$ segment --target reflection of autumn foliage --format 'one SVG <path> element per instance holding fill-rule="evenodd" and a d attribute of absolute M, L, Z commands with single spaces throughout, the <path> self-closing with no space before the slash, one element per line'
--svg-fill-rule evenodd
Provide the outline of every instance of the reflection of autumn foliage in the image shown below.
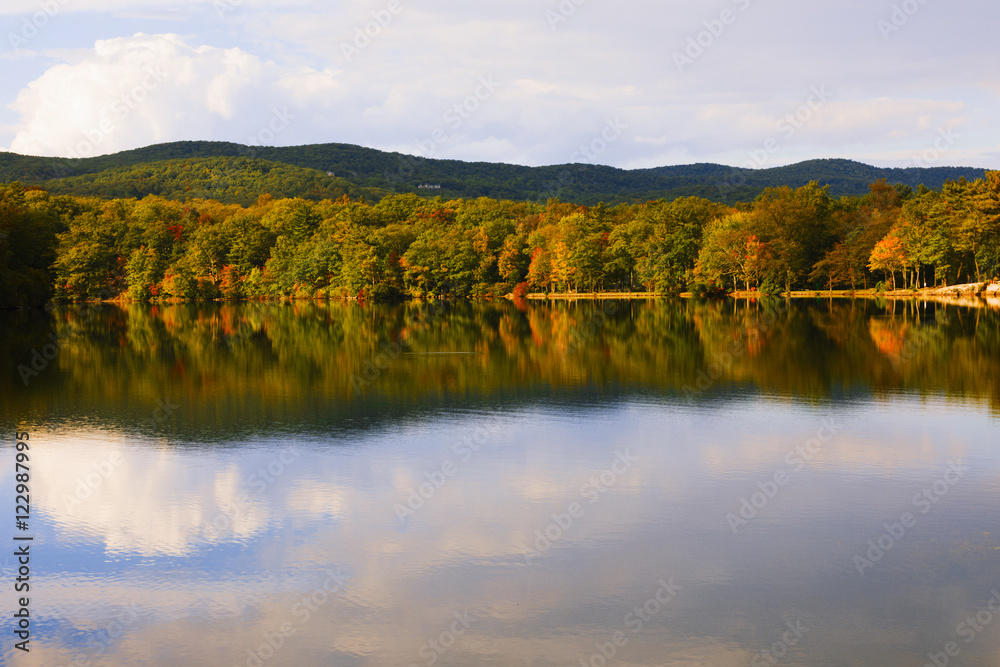
<path fill-rule="evenodd" d="M 907 324 L 873 318 L 869 322 L 869 329 L 871 337 L 877 348 L 881 353 L 892 359 L 899 359 L 906 341 Z"/>
<path fill-rule="evenodd" d="M 217 321 L 220 323 L 220 329 L 222 333 L 228 336 L 233 334 L 239 329 L 240 323 L 237 313 L 234 308 L 225 308 L 220 310 L 219 316 Z"/>
<path fill-rule="evenodd" d="M 522 310 L 506 300 L 495 302 L 415 302 L 387 305 L 313 301 L 103 306 L 94 315 L 85 309 L 59 307 L 50 318 L 24 319 L 29 326 L 0 329 L 0 343 L 9 351 L 0 362 L 0 371 L 17 378 L 17 365 L 31 359 L 31 348 L 52 334 L 66 341 L 59 353 L 59 372 L 25 391 L 15 383 L 0 384 L 0 412 L 27 413 L 52 406 L 135 406 L 144 420 L 159 397 L 185 398 L 192 428 L 217 422 L 227 410 L 236 422 L 254 414 L 276 419 L 326 419 L 378 405 L 407 406 L 448 396 L 520 398 L 553 389 L 615 393 L 622 390 L 658 393 L 667 401 L 708 374 L 712 392 L 765 392 L 798 400 L 828 399 L 845 388 L 878 394 L 905 389 L 989 399 L 1000 409 L 1000 311 L 983 309 L 973 312 L 952 306 L 896 308 L 871 301 L 621 301 L 613 311 L 594 301 L 543 303 L 526 300 Z M 381 353 L 383 361 L 374 379 L 358 394 L 350 378 L 363 377 Z M 394 344 L 405 353 L 384 354 Z"/>
<path fill-rule="evenodd" d="M 745 345 L 748 356 L 752 358 L 758 356 L 763 346 L 763 337 L 756 331 L 748 331 L 745 336 Z"/>

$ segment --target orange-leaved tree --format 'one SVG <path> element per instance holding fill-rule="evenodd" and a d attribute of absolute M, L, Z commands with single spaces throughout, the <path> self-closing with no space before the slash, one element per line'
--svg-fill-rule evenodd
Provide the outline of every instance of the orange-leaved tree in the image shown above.
<path fill-rule="evenodd" d="M 895 272 L 903 270 L 905 266 L 905 256 L 903 243 L 894 233 L 890 233 L 875 245 L 869 259 L 869 268 L 873 271 L 882 271 L 886 273 L 893 290 L 895 289 Z"/>

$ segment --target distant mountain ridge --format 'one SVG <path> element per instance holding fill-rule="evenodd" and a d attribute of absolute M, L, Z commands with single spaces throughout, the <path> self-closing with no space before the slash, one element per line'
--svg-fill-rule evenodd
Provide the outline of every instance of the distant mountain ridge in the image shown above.
<path fill-rule="evenodd" d="M 140 198 L 151 194 L 174 200 L 211 199 L 229 204 L 252 205 L 263 193 L 277 198 L 338 199 L 344 196 L 357 200 L 378 201 L 387 193 L 357 186 L 351 182 L 314 169 L 246 157 L 216 157 L 212 158 L 186 158 L 142 163 L 132 166 L 116 167 L 94 173 L 45 181 L 42 185 L 54 194 L 66 194 L 107 198 Z"/>
<path fill-rule="evenodd" d="M 830 187 L 832 196 L 864 195 L 871 183 L 884 178 L 890 183 L 939 189 L 947 180 L 983 178 L 986 170 L 960 167 L 880 168 L 845 159 L 817 159 L 786 166 L 755 170 L 706 163 L 630 170 L 598 165 L 579 164 L 530 167 L 506 164 L 424 158 L 338 143 L 285 147 L 254 147 L 224 142 L 186 141 L 154 145 L 104 156 L 76 159 L 49 158 L 0 153 L 0 181 L 44 186 L 57 193 L 108 196 L 140 196 L 151 193 L 174 198 L 184 196 L 213 196 L 240 203 L 262 194 L 316 198 L 336 193 L 377 198 L 392 191 L 450 198 L 492 197 L 498 199 L 544 201 L 552 197 L 589 206 L 601 201 L 611 204 L 695 196 L 729 204 L 752 199 L 768 186 L 802 186 L 813 180 Z M 208 186 L 214 178 L 192 175 L 193 163 L 184 167 L 174 162 L 225 159 L 220 162 L 197 164 L 198 169 L 225 170 L 243 184 L 238 195 Z M 170 162 L 155 168 L 186 180 L 176 183 L 160 180 L 153 189 L 121 182 L 133 178 L 129 169 Z M 280 192 L 267 192 L 279 180 L 283 185 Z M 243 168 L 253 171 L 249 176 L 233 176 Z M 271 173 L 282 178 L 261 178 L 260 173 Z"/>

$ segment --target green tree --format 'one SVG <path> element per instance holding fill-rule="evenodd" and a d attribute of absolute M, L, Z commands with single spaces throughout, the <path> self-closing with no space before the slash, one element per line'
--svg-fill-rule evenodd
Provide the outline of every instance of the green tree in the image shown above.
<path fill-rule="evenodd" d="M 19 182 L 8 185 L 0 184 L 0 308 L 35 307 L 43 305 L 53 294 L 53 276 L 50 267 L 56 256 L 56 237 L 59 221 L 48 194 L 37 190 L 26 190 Z"/>

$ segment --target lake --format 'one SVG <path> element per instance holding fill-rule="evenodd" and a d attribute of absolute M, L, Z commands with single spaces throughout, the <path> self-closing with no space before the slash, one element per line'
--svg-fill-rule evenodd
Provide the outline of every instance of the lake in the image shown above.
<path fill-rule="evenodd" d="M 928 302 L 804 299 L 792 301 L 441 302 L 383 306 L 333 302 L 85 306 L 0 314 L 3 443 L 2 488 L 9 510 L 9 545 L 4 562 L 5 665 L 480 665 L 567 666 L 590 665 L 1000 665 L 1000 310 Z M 30 654 L 14 649 L 16 546 L 30 543 Z M 14 528 L 15 460 L 19 432 L 30 456 L 30 526 Z"/>

